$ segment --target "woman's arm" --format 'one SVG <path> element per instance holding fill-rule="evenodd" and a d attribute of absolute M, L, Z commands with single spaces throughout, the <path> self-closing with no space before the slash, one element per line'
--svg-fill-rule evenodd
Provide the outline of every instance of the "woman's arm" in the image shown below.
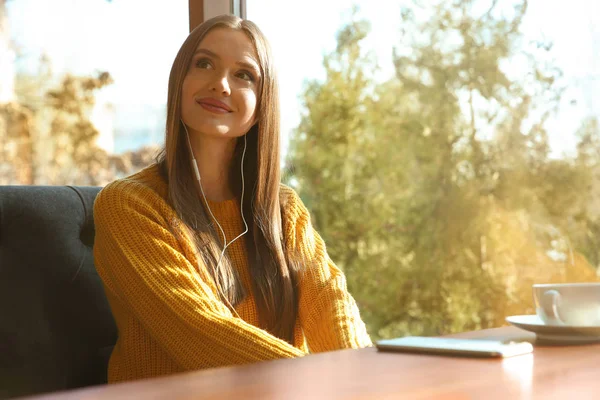
<path fill-rule="evenodd" d="M 283 195 L 288 198 L 284 207 L 286 247 L 297 255 L 301 264 L 300 281 L 299 314 L 301 325 L 307 339 L 307 343 L 311 352 L 318 352 L 349 348 L 358 348 L 372 345 L 364 324 L 360 317 L 359 311 L 354 299 L 347 290 L 345 276 L 329 257 L 322 239 L 312 226 L 309 213 L 297 194 L 290 188 L 282 187 L 282 191 L 288 191 Z"/>
<path fill-rule="evenodd" d="M 168 207 L 152 190 L 136 183 L 119 181 L 103 189 L 95 202 L 94 213 L 96 232 L 94 251 L 97 269 L 105 284 L 131 312 L 183 369 L 190 370 L 206 367 L 248 363 L 257 361 L 302 356 L 303 352 L 284 341 L 238 318 L 234 318 L 229 310 L 217 297 L 207 281 L 201 278 L 197 270 L 183 254 L 181 245 L 167 227 L 167 223 L 157 207 Z M 203 364 L 200 360 L 209 360 L 210 365 Z"/>

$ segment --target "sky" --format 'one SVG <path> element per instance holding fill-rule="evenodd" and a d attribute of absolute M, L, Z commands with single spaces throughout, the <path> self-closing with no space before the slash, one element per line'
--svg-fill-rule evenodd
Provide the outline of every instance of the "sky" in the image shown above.
<path fill-rule="evenodd" d="M 165 105 L 169 70 L 177 51 L 188 34 L 188 0 L 155 1 L 133 0 L 113 0 L 110 4 L 104 0 L 13 0 L 8 3 L 9 22 L 12 37 L 19 50 L 18 67 L 25 70 L 35 70 L 39 56 L 43 51 L 51 58 L 54 71 L 84 74 L 107 69 L 113 76 L 115 83 L 100 94 L 99 101 L 115 104 L 115 108 L 145 110 L 144 106 L 160 107 Z M 600 115 L 600 104 L 596 101 L 596 93 L 600 93 L 600 23 L 600 6 L 598 0 L 530 0 L 528 13 L 522 29 L 527 38 L 546 37 L 554 42 L 553 54 L 559 67 L 563 69 L 568 92 L 560 113 L 549 122 L 550 142 L 554 155 L 573 151 L 575 143 L 574 133 L 585 115 Z M 335 48 L 335 32 L 347 21 L 352 2 L 345 0 L 304 0 L 300 2 L 273 0 L 247 0 L 248 18 L 257 23 L 271 42 L 280 79 L 282 110 L 282 129 L 285 144 L 291 130 L 298 124 L 301 110 L 299 97 L 306 79 L 323 79 L 322 59 L 324 54 Z M 375 53 L 381 68 L 380 79 L 392 75 L 391 50 L 398 38 L 400 6 L 405 0 L 356 0 L 361 15 L 371 22 L 372 31 L 364 45 Z M 131 124 L 145 115 L 142 111 L 132 115 Z"/>

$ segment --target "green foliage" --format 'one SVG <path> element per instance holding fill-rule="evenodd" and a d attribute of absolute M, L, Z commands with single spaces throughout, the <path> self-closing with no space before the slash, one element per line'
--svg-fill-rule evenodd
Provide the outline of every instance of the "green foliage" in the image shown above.
<path fill-rule="evenodd" d="M 519 27 L 528 3 L 517 1 L 508 16 L 496 9 L 496 1 L 482 14 L 475 11 L 473 0 L 439 2 L 421 10 L 417 5 L 403 10 L 403 31 L 415 33 L 405 37 L 394 52 L 395 78 L 377 84 L 370 73 L 376 69 L 376 61 L 361 49 L 361 41 L 368 35 L 369 25 L 355 17 L 339 31 L 337 49 L 324 58 L 326 81 L 307 83 L 303 98 L 306 111 L 290 145 L 287 179 L 296 186 L 313 215 L 315 225 L 325 239 L 332 259 L 343 269 L 372 335 L 376 338 L 410 334 L 437 334 L 502 325 L 506 314 L 532 312 L 530 285 L 537 281 L 596 280 L 595 271 L 586 259 L 598 266 L 599 221 L 594 206 L 599 191 L 591 187 L 595 177 L 583 166 L 600 165 L 600 132 L 591 122 L 582 127 L 580 155 L 577 160 L 550 160 L 545 122 L 560 100 L 562 89 L 557 83 L 561 73 L 546 60 L 550 46 L 543 44 L 525 52 Z M 505 67 L 520 56 L 529 70 L 525 75 L 510 76 Z M 428 11 L 427 18 L 416 18 Z"/>

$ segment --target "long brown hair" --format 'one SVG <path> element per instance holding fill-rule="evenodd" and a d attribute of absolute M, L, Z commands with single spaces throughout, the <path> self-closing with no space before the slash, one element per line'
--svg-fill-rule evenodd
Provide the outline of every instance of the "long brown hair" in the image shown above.
<path fill-rule="evenodd" d="M 263 34 L 255 24 L 232 15 L 222 15 L 206 21 L 192 31 L 181 47 L 174 61 L 169 77 L 165 147 L 157 159 L 163 175 L 168 183 L 168 200 L 181 218 L 185 229 L 194 241 L 199 259 L 217 285 L 222 299 L 235 306 L 246 296 L 242 283 L 231 262 L 225 257 L 216 269 L 221 250 L 217 234 L 199 197 L 181 120 L 181 93 L 182 85 L 197 47 L 208 32 L 215 28 L 228 28 L 241 31 L 247 35 L 255 47 L 262 76 L 257 103 L 257 122 L 246 135 L 247 149 L 244 164 L 244 177 L 251 196 L 245 196 L 242 212 L 247 216 L 252 215 L 252 221 L 248 217 L 249 232 L 245 235 L 252 285 L 261 327 L 293 344 L 298 302 L 296 265 L 284 250 L 280 198 L 280 117 L 278 85 L 269 44 Z M 231 165 L 229 185 L 238 198 L 241 194 L 240 175 L 241 150 L 244 140 L 238 140 Z"/>

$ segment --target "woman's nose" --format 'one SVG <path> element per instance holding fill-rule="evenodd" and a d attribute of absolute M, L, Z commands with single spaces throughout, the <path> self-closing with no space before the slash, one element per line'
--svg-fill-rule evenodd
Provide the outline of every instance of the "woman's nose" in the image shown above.
<path fill-rule="evenodd" d="M 229 96 L 231 93 L 231 89 L 228 80 L 227 76 L 225 74 L 221 75 L 214 81 L 212 89 L 213 91 L 221 93 L 223 95 Z"/>

